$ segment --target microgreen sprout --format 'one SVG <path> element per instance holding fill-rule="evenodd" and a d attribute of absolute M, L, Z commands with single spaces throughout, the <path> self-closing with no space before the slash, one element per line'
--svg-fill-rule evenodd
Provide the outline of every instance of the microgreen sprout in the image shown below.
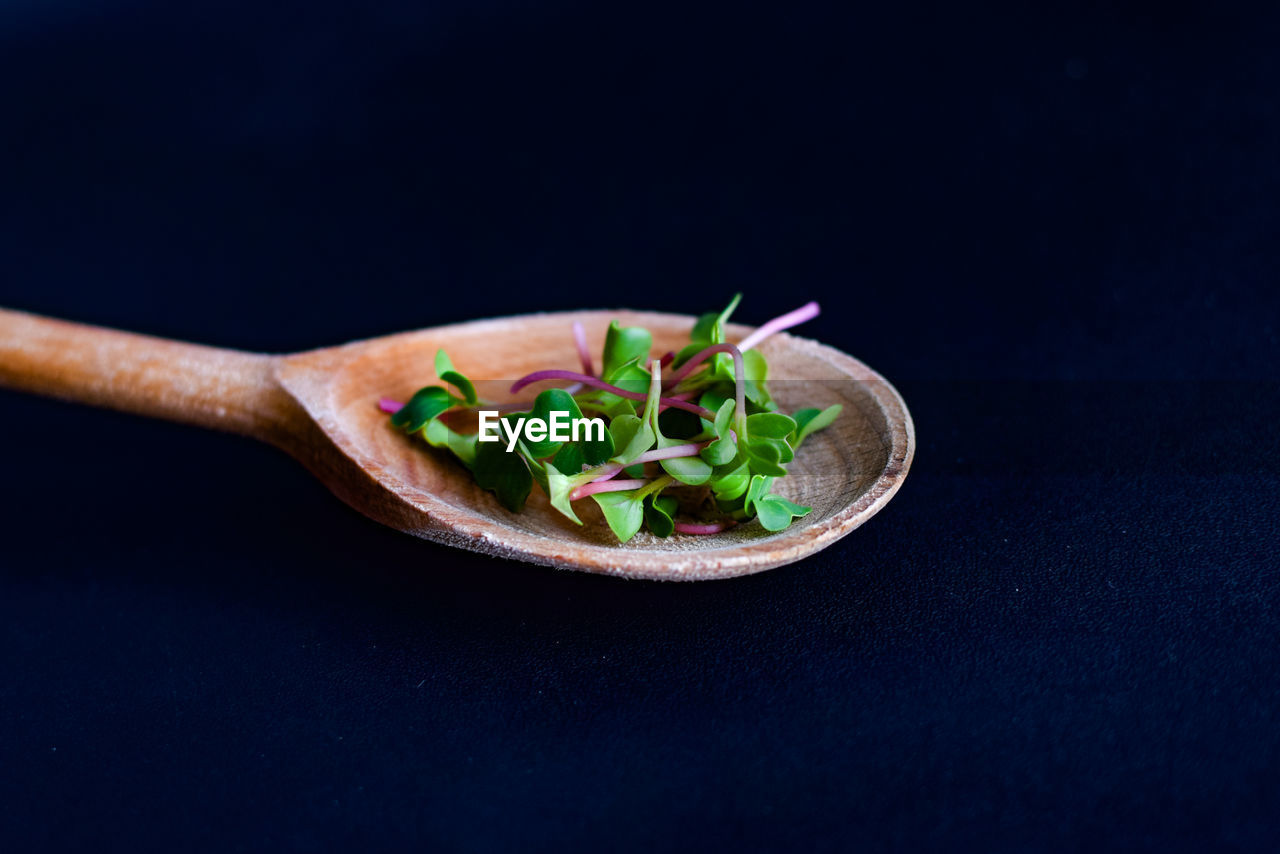
<path fill-rule="evenodd" d="M 820 308 L 817 302 L 810 302 L 800 308 L 773 319 L 757 329 L 740 342 L 739 349 L 744 352 L 749 350 L 771 335 L 795 326 L 817 317 L 820 312 Z"/>
<path fill-rule="evenodd" d="M 454 454 L 508 511 L 521 511 L 535 483 L 549 496 L 551 506 L 577 524 L 583 524 L 572 505 L 590 497 L 619 541 L 626 542 L 646 526 L 653 536 L 713 535 L 755 520 L 767 531 L 780 531 L 811 510 L 771 492 L 805 438 L 835 422 L 841 407 L 799 409 L 792 416 L 781 412 L 766 390 L 767 362 L 755 346 L 770 336 L 819 315 L 819 306 L 812 302 L 768 322 L 735 344 L 726 340 L 726 326 L 741 297 L 737 295 L 725 310 L 699 316 L 686 347 L 651 358 L 652 336 L 645 328 L 609 325 L 598 363 L 593 356 L 584 327 L 576 321 L 570 330 L 581 371 L 552 368 L 531 372 L 511 385 L 513 395 L 536 383 L 572 383 L 566 388 L 547 388 L 531 400 L 500 404 L 479 400 L 474 384 L 455 368 L 444 351 L 437 352 L 434 369 L 442 384 L 422 388 L 406 402 L 384 397 L 376 402 L 394 427 Z M 608 428 L 560 437 L 551 431 L 518 428 L 548 421 L 554 424 L 562 416 Z M 461 426 L 478 413 L 494 427 L 501 422 L 510 442 L 496 442 Z"/>

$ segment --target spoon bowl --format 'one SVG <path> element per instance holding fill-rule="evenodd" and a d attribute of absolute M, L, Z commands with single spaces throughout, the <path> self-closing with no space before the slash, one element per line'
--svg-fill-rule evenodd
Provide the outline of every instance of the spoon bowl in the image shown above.
<path fill-rule="evenodd" d="M 914 454 L 914 431 L 907 408 L 895 390 L 869 367 L 830 347 L 780 332 L 758 345 L 770 364 L 770 391 L 783 411 L 842 403 L 844 410 L 832 426 L 807 438 L 775 490 L 813 510 L 776 534 L 750 522 L 714 535 L 676 535 L 663 539 L 644 532 L 619 545 L 591 501 L 578 502 L 581 528 L 558 514 L 537 488 L 520 514 L 506 510 L 449 454 L 395 430 L 377 404 L 380 397 L 407 399 L 417 388 L 434 382 L 433 357 L 441 347 L 489 398 L 525 373 L 548 367 L 576 368 L 578 359 L 571 332 L 573 322 L 582 323 L 590 342 L 602 342 L 610 320 L 651 330 L 656 353 L 682 347 L 695 319 L 681 315 L 619 311 L 556 313 L 477 321 L 399 334 L 294 355 L 268 356 L 185 344 L 0 310 L 0 385 L 237 432 L 271 442 L 295 456 L 347 504 L 385 525 L 439 543 L 538 564 L 637 578 L 691 581 L 744 575 L 790 563 L 826 547 L 870 518 L 897 492 Z M 751 328 L 730 324 L 729 341 L 742 340 Z"/>

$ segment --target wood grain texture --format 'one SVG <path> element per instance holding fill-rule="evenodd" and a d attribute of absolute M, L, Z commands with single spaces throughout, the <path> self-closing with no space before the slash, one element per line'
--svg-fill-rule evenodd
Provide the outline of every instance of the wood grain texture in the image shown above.
<path fill-rule="evenodd" d="M 202 346 L 0 309 L 0 386 L 8 388 L 251 436 L 282 445 L 304 414 L 274 378 L 279 357 Z"/>
<path fill-rule="evenodd" d="M 845 411 L 832 427 L 807 439 L 777 491 L 814 510 L 783 532 L 770 533 L 753 522 L 713 536 L 676 535 L 663 540 L 644 532 L 619 546 L 590 500 L 578 503 L 585 525 L 579 528 L 555 512 L 537 488 L 522 514 L 505 511 L 451 456 L 394 430 L 376 404 L 381 395 L 406 399 L 419 387 L 434 383 L 433 355 L 444 347 L 460 370 L 478 382 L 484 396 L 496 399 L 510 381 L 538 368 L 577 368 L 570 324 L 581 321 L 597 356 L 610 320 L 651 329 L 656 353 L 679 348 L 687 339 L 693 317 L 617 310 L 531 315 L 433 328 L 289 356 L 248 354 L 118 332 L 0 310 L 0 385 L 240 433 L 271 442 L 295 456 L 349 505 L 384 524 L 426 539 L 487 554 L 558 567 L 649 579 L 695 580 L 733 577 L 787 564 L 827 546 L 872 517 L 899 489 L 914 454 L 914 429 L 903 400 L 883 378 L 857 360 L 821 344 L 781 333 L 765 341 L 760 348 L 770 361 L 770 388 L 783 410 L 843 403 Z M 731 324 L 729 340 L 741 340 L 751 329 Z"/>

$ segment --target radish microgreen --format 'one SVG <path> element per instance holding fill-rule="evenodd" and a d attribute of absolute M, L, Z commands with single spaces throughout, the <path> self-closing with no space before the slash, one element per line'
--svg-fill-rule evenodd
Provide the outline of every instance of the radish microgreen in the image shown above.
<path fill-rule="evenodd" d="M 654 342 L 649 330 L 612 323 L 605 331 L 600 363 L 594 363 L 583 326 L 574 323 L 571 333 L 581 370 L 548 369 L 526 375 L 511 386 L 512 395 L 534 383 L 567 382 L 571 387 L 546 389 L 525 404 L 504 404 L 501 419 L 488 422 L 505 440 L 481 439 L 458 425 L 467 418 L 498 419 L 498 406 L 479 398 L 474 382 L 457 369 L 443 349 L 435 354 L 434 369 L 441 384 L 422 388 L 403 405 L 384 398 L 378 404 L 389 413 L 392 427 L 453 453 L 472 473 L 478 486 L 492 492 L 503 507 L 514 513 L 523 509 L 535 483 L 547 494 L 551 506 L 576 524 L 583 524 L 573 504 L 590 496 L 619 542 L 627 542 L 644 527 L 657 537 L 713 534 L 755 519 L 769 533 L 782 530 L 811 510 L 771 491 L 806 438 L 836 421 L 842 407 L 804 408 L 791 415 L 782 413 L 767 391 L 768 363 L 755 345 L 768 336 L 818 315 L 815 302 L 768 322 L 735 345 L 728 340 L 727 325 L 741 298 L 737 294 L 725 309 L 698 317 L 686 346 L 659 359 L 650 355 Z M 567 439 L 544 429 L 558 418 L 606 428 Z"/>

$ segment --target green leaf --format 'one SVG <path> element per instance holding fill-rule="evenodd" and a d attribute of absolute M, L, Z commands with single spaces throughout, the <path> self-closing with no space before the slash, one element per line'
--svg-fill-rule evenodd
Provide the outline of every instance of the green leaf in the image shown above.
<path fill-rule="evenodd" d="M 532 411 L 529 416 L 530 420 L 539 419 L 546 422 L 548 431 L 543 439 L 535 441 L 529 439 L 525 433 L 525 444 L 531 456 L 540 459 L 554 455 L 564 443 L 551 440 L 552 413 L 566 413 L 570 422 L 574 419 L 582 417 L 582 413 L 573 397 L 562 389 L 550 389 L 540 393 L 535 400 Z"/>
<path fill-rule="evenodd" d="M 674 524 L 673 517 L 678 505 L 678 501 L 674 497 L 654 495 L 645 502 L 644 515 L 646 524 L 650 531 L 659 537 L 665 538 L 670 536 L 674 531 Z"/>
<path fill-rule="evenodd" d="M 711 313 L 703 315 L 697 320 L 690 336 L 691 341 L 702 344 L 702 349 L 708 346 L 725 342 L 724 327 L 741 300 L 742 294 L 737 292 L 731 300 L 728 306 L 720 313 Z"/>
<path fill-rule="evenodd" d="M 731 381 L 730 383 L 717 383 L 704 392 L 699 400 L 699 405 L 713 412 L 719 413 L 720 409 L 726 401 L 733 401 L 735 397 L 735 390 Z"/>
<path fill-rule="evenodd" d="M 622 415 L 613 419 L 610 424 L 609 429 L 612 440 L 616 448 L 626 448 L 631 442 L 643 423 L 640 418 L 634 415 Z"/>
<path fill-rule="evenodd" d="M 794 447 L 798 445 L 798 432 L 804 428 L 808 423 L 821 414 L 822 411 L 816 408 L 803 408 L 797 411 L 791 416 L 797 425 L 797 430 L 788 438 Z"/>
<path fill-rule="evenodd" d="M 445 350 L 442 348 L 437 350 L 434 360 L 434 368 L 438 377 L 444 373 L 457 370 Z"/>
<path fill-rule="evenodd" d="M 709 484 L 717 499 L 723 501 L 731 501 L 744 495 L 747 491 L 751 476 L 748 466 L 744 463 L 723 474 L 718 473 Z"/>
<path fill-rule="evenodd" d="M 645 393 L 649 387 L 650 381 L 650 374 L 640 363 L 638 359 L 632 359 L 602 377 L 606 381 L 627 391 L 638 393 Z M 619 397 L 610 392 L 602 392 L 601 394 L 612 398 Z"/>
<path fill-rule="evenodd" d="M 549 464 L 545 464 L 532 457 L 522 441 L 518 441 L 516 446 L 519 453 L 523 458 L 529 468 L 534 481 L 541 487 L 544 492 L 549 494 L 547 475 L 548 470 L 556 470 Z"/>
<path fill-rule="evenodd" d="M 627 542 L 638 532 L 644 521 L 643 497 L 636 499 L 634 492 L 622 492 L 597 493 L 591 496 L 600 508 L 611 529 L 621 543 Z"/>
<path fill-rule="evenodd" d="M 433 447 L 448 449 L 454 453 L 468 468 L 474 465 L 478 444 L 476 436 L 465 436 L 452 430 L 448 426 L 438 419 L 433 419 L 427 423 L 421 433 L 422 437 Z"/>
<path fill-rule="evenodd" d="M 582 450 L 584 464 L 591 466 L 601 465 L 609 460 L 613 455 L 615 448 L 610 431 L 606 427 L 603 431 L 602 438 L 594 439 L 594 431 L 590 434 L 592 438 L 579 440 L 578 444 Z"/>
<path fill-rule="evenodd" d="M 719 316 L 716 312 L 711 312 L 699 316 L 690 334 L 691 347 L 696 346 L 694 353 L 714 343 L 722 343 L 714 340 L 716 326 Z"/>
<path fill-rule="evenodd" d="M 699 375 L 703 377 L 702 382 L 723 382 L 731 384 L 736 383 L 736 374 L 733 360 L 731 355 L 727 353 L 716 353 L 705 361 L 702 368 L 695 369 L 694 375 Z M 699 373 L 703 370 L 707 372 L 703 375 Z"/>
<path fill-rule="evenodd" d="M 755 471 L 775 477 L 785 476 L 786 472 L 785 466 L 795 455 L 783 439 L 774 439 L 758 438 L 752 437 L 748 452 Z"/>
<path fill-rule="evenodd" d="M 638 360 L 634 359 L 625 363 L 608 374 L 602 376 L 606 381 L 625 390 L 643 394 L 647 391 L 650 381 L 649 373 L 638 365 Z M 623 414 L 635 414 L 636 406 L 634 401 L 606 391 L 592 391 L 582 397 L 593 402 L 593 407 L 611 419 Z"/>
<path fill-rule="evenodd" d="M 717 413 L 714 421 L 714 429 L 717 436 L 726 437 L 732 424 L 734 412 L 736 404 L 733 399 L 724 399 L 714 411 Z"/>
<path fill-rule="evenodd" d="M 695 486 L 706 483 L 712 476 L 712 466 L 698 456 L 663 459 L 659 462 L 665 472 L 684 484 Z M 658 436 L 658 448 L 674 446 L 683 442 Z"/>
<path fill-rule="evenodd" d="M 780 439 L 788 437 L 796 428 L 796 422 L 791 418 L 783 414 L 770 412 L 751 415 L 747 419 L 749 434 L 753 439 L 757 437 Z"/>
<path fill-rule="evenodd" d="M 612 321 L 607 331 L 603 355 L 602 377 L 611 382 L 615 372 L 628 362 L 646 362 L 652 344 L 652 335 L 648 330 L 641 327 L 620 327 L 616 321 Z"/>
<path fill-rule="evenodd" d="M 714 466 L 723 465 L 732 461 L 737 454 L 737 447 L 732 437 L 726 434 L 701 450 L 700 455 L 701 459 Z"/>
<path fill-rule="evenodd" d="M 772 478 L 760 475 L 753 475 L 750 480 L 744 503 L 744 509 L 749 513 L 753 512 L 754 503 L 768 493 L 768 490 L 772 484 Z"/>
<path fill-rule="evenodd" d="M 463 400 L 469 405 L 475 405 L 478 399 L 475 388 L 469 379 L 456 370 L 444 349 L 438 349 L 435 359 L 435 370 L 439 379 L 452 385 L 462 393 Z"/>
<path fill-rule="evenodd" d="M 734 400 L 724 400 L 718 408 L 713 428 L 718 438 L 700 452 L 701 458 L 715 467 L 729 463 L 737 454 L 737 444 L 731 434 L 731 428 L 735 404 Z"/>
<path fill-rule="evenodd" d="M 601 439 L 589 438 L 565 443 L 556 454 L 552 462 L 559 471 L 568 475 L 578 474 L 586 467 L 598 466 L 608 461 L 614 452 L 614 446 L 610 431 L 606 428 Z"/>
<path fill-rule="evenodd" d="M 660 377 L 656 374 L 649 377 L 650 386 L 643 417 L 623 415 L 616 418 L 610 423 L 610 430 L 615 449 L 614 461 L 627 465 L 654 446 L 658 435 L 656 428 L 656 394 L 660 393 Z"/>
<path fill-rule="evenodd" d="M 651 449 L 655 442 L 655 436 L 651 428 L 638 417 L 633 415 L 620 415 L 610 423 L 610 432 L 615 450 L 613 460 L 625 465 L 629 464 L 642 454 Z"/>
<path fill-rule="evenodd" d="M 765 387 L 768 368 L 766 359 L 759 350 L 751 349 L 742 354 L 745 381 L 744 386 L 745 395 L 748 400 L 764 409 L 774 409 L 774 404 Z"/>
<path fill-rule="evenodd" d="M 502 505 L 512 512 L 520 512 L 532 488 L 533 478 L 523 457 L 516 452 L 508 452 L 502 444 L 485 442 L 478 445 L 473 469 L 476 483 L 483 488 L 493 491 Z"/>
<path fill-rule="evenodd" d="M 583 398 L 583 405 L 611 420 L 622 415 L 635 415 L 635 402 L 607 392 L 601 392 L 589 399 Z"/>
<path fill-rule="evenodd" d="M 567 475 L 579 474 L 583 471 L 585 462 L 580 443 L 571 443 L 564 444 L 551 461 L 552 465 L 560 472 Z"/>
<path fill-rule="evenodd" d="M 678 367 L 702 350 L 711 345 L 725 343 L 726 339 L 724 328 L 741 299 L 741 293 L 734 296 L 725 310 L 719 313 L 710 313 L 702 315 L 698 318 L 690 334 L 691 343 L 678 352 L 673 364 Z M 719 353 L 712 356 L 706 363 L 707 376 L 734 381 L 734 371 L 732 359 L 728 354 Z M 715 407 L 707 407 L 714 411 Z"/>
<path fill-rule="evenodd" d="M 837 404 L 820 411 L 814 408 L 808 408 L 797 411 L 794 417 L 797 426 L 790 443 L 793 448 L 798 448 L 806 437 L 831 425 L 842 411 L 842 405 Z"/>
<path fill-rule="evenodd" d="M 780 465 L 781 453 L 775 440 L 753 438 L 748 441 L 746 449 L 747 461 L 752 471 L 757 474 L 779 477 L 787 475 L 787 470 Z"/>
<path fill-rule="evenodd" d="M 564 475 L 553 466 L 546 469 L 547 491 L 551 505 L 562 514 L 578 525 L 583 524 L 574 511 L 571 504 L 569 497 L 572 492 L 581 482 L 581 478 L 576 478 Z"/>
<path fill-rule="evenodd" d="M 689 359 L 710 345 L 706 342 L 694 342 L 680 349 L 677 353 L 671 364 L 672 367 L 678 367 L 684 364 Z"/>
<path fill-rule="evenodd" d="M 392 425 L 409 433 L 416 432 L 458 402 L 445 388 L 437 386 L 429 386 L 421 389 L 399 410 L 390 417 Z"/>
<path fill-rule="evenodd" d="M 731 316 L 740 302 L 742 297 L 742 293 L 738 291 L 733 297 L 727 307 L 721 313 L 718 318 L 719 322 L 722 327 L 727 324 Z"/>
<path fill-rule="evenodd" d="M 789 526 L 793 518 L 804 516 L 811 511 L 811 508 L 802 506 L 776 495 L 768 495 L 755 501 L 755 509 L 757 517 L 761 523 L 767 530 L 775 532 L 783 530 Z"/>
<path fill-rule="evenodd" d="M 461 435 L 453 431 L 437 418 L 459 401 L 438 385 L 421 389 L 411 398 L 409 402 L 391 417 L 391 424 L 411 434 L 417 432 L 432 446 L 451 450 L 468 468 L 473 464 L 476 444 L 475 438 Z"/>

